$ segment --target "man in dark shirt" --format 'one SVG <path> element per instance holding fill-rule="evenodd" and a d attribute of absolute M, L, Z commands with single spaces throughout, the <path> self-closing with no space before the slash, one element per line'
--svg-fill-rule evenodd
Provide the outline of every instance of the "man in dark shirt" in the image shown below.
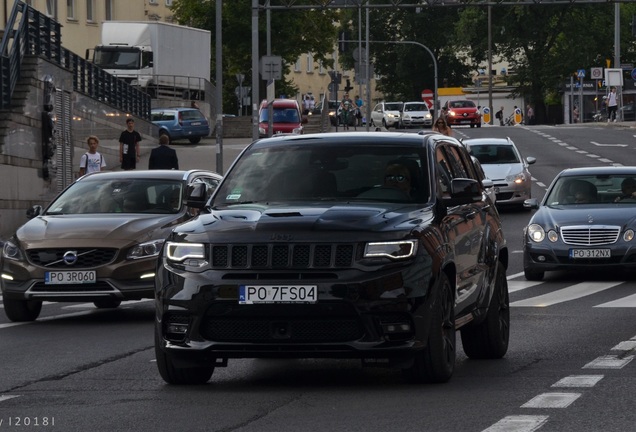
<path fill-rule="evenodd" d="M 128 118 L 126 121 L 127 129 L 122 132 L 119 139 L 120 147 L 120 156 L 121 168 L 124 170 L 132 170 L 136 168 L 136 163 L 140 158 L 140 150 L 139 143 L 141 140 L 141 136 L 138 132 L 134 130 L 134 119 Z"/>
<path fill-rule="evenodd" d="M 179 169 L 178 158 L 175 150 L 169 147 L 169 139 L 167 135 L 161 135 L 159 139 L 159 146 L 153 149 L 152 150 L 150 155 L 148 169 Z"/>

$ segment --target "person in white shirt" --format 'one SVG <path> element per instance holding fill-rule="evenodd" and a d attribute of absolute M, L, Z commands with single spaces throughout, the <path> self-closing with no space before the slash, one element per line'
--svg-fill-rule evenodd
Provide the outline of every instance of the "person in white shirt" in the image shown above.
<path fill-rule="evenodd" d="M 79 177 L 89 173 L 102 171 L 101 170 L 106 167 L 106 163 L 102 155 L 97 151 L 99 140 L 96 136 L 90 136 L 87 138 L 87 142 L 89 149 L 89 151 L 83 155 L 80 160 Z"/>
<path fill-rule="evenodd" d="M 616 92 L 616 87 L 612 86 L 608 95 L 607 101 L 608 117 L 608 122 L 612 121 L 616 122 L 617 109 L 618 105 L 617 97 Z"/>

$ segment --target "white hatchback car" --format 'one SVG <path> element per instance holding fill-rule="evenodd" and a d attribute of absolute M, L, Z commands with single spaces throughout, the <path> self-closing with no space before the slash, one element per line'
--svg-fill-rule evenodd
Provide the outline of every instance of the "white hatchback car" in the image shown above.
<path fill-rule="evenodd" d="M 497 206 L 512 204 L 522 207 L 524 200 L 531 198 L 532 177 L 528 167 L 536 162 L 536 158 L 532 157 L 523 158 L 513 141 L 509 138 L 478 138 L 461 141 L 468 149 L 471 155 L 479 160 L 486 177 L 494 182 Z"/>
<path fill-rule="evenodd" d="M 432 115 L 426 103 L 419 101 L 413 102 L 404 102 L 402 110 L 399 125 L 400 128 L 418 127 L 432 127 Z"/>
<path fill-rule="evenodd" d="M 402 102 L 381 102 L 376 105 L 371 113 L 371 125 L 375 127 L 381 126 L 385 128 L 393 127 L 397 128 L 400 122 L 401 111 L 403 104 Z"/>

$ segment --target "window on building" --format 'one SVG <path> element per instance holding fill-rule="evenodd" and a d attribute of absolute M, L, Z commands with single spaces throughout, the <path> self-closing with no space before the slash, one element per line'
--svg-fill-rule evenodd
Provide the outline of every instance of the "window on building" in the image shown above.
<path fill-rule="evenodd" d="M 314 64 L 313 55 L 310 53 L 308 53 L 307 56 L 307 72 L 309 73 L 313 73 L 314 69 Z"/>
<path fill-rule="evenodd" d="M 319 74 L 324 75 L 325 73 L 324 67 L 322 61 L 319 61 Z"/>
<path fill-rule="evenodd" d="M 157 0 L 149 0 L 149 4 L 157 4 Z"/>
<path fill-rule="evenodd" d="M 172 6 L 173 1 L 171 0 L 165 0 L 166 7 L 167 6 Z"/>
<path fill-rule="evenodd" d="M 299 57 L 297 61 L 294 66 L 294 71 L 296 72 L 300 72 L 301 70 L 301 63 L 302 59 Z"/>
<path fill-rule="evenodd" d="M 75 0 L 66 0 L 67 6 L 67 15 L 66 15 L 68 19 L 73 20 L 76 18 L 75 15 Z"/>
<path fill-rule="evenodd" d="M 46 0 L 46 14 L 47 16 L 52 18 L 57 19 L 57 0 Z"/>
<path fill-rule="evenodd" d="M 113 20 L 114 18 L 114 4 L 113 6 L 114 0 L 105 0 L 105 20 Z"/>
<path fill-rule="evenodd" d="M 94 0 L 86 0 L 86 17 L 87 21 L 92 22 L 94 22 Z"/>

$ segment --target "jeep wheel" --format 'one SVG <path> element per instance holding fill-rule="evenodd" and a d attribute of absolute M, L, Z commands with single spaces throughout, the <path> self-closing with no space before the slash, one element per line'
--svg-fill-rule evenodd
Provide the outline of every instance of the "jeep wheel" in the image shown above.
<path fill-rule="evenodd" d="M 433 383 L 440 383 L 448 381 L 453 374 L 456 356 L 456 336 L 452 290 L 447 274 L 441 273 L 438 286 L 439 293 L 432 311 L 431 326 L 426 349 L 416 355 L 412 366 L 404 371 L 408 380 L 414 383 L 428 382 Z"/>
<path fill-rule="evenodd" d="M 480 323 L 476 325 L 469 325 L 461 329 L 461 338 L 465 354 L 470 358 L 475 359 L 490 359 L 503 357 L 506 353 L 508 349 L 509 340 L 510 318 L 509 299 L 507 282 L 504 265 L 498 261 L 494 282 L 493 280 L 493 293 L 485 319 Z"/>
<path fill-rule="evenodd" d="M 544 271 L 534 270 L 528 269 L 524 269 L 524 275 L 526 280 L 531 281 L 542 281 L 544 277 Z"/>
<path fill-rule="evenodd" d="M 164 353 L 160 347 L 161 342 L 155 330 L 155 351 L 157 367 L 161 376 L 166 383 L 176 385 L 194 385 L 207 383 L 211 377 L 214 371 L 214 366 L 185 367 L 177 367 L 169 354 Z"/>
<path fill-rule="evenodd" d="M 33 321 L 37 319 L 40 313 L 42 305 L 42 301 L 28 300 L 20 300 L 4 298 L 4 307 L 6 316 L 13 322 L 18 322 Z"/>
<path fill-rule="evenodd" d="M 121 300 L 109 298 L 105 298 L 107 299 L 100 299 L 93 302 L 96 308 L 103 309 L 112 309 L 116 308 L 121 304 Z"/>

